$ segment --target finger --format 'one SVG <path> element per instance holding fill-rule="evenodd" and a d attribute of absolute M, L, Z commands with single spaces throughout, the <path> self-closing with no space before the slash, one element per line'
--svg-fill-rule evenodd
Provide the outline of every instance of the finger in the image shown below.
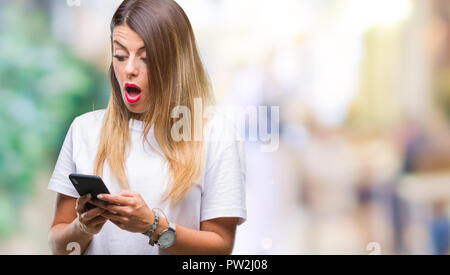
<path fill-rule="evenodd" d="M 106 218 L 112 221 L 117 222 L 124 223 L 128 222 L 128 218 L 119 215 L 115 215 L 109 212 L 104 212 L 101 216 Z"/>
<path fill-rule="evenodd" d="M 91 203 L 99 207 L 112 213 L 113 214 L 118 214 L 123 216 L 127 216 L 131 214 L 130 209 L 129 210 L 127 206 L 120 206 L 112 204 L 98 200 L 93 200 L 95 201 L 91 201 Z"/>
<path fill-rule="evenodd" d="M 81 197 L 77 199 L 76 207 L 76 211 L 80 213 L 84 212 L 85 210 L 85 205 L 92 197 L 91 193 L 86 195 L 82 196 Z"/>
<path fill-rule="evenodd" d="M 106 211 L 104 210 L 106 209 L 98 208 L 98 207 L 87 211 L 82 214 L 81 217 L 85 223 L 86 223 L 95 218 L 99 216 Z"/>
<path fill-rule="evenodd" d="M 102 216 L 98 216 L 91 220 L 85 225 L 94 227 L 100 224 L 101 224 L 105 223 L 108 219 L 107 218 Z"/>
<path fill-rule="evenodd" d="M 97 196 L 98 199 L 114 204 L 118 205 L 127 206 L 131 205 L 133 202 L 133 200 L 131 198 L 125 197 L 118 195 L 105 194 L 101 194 Z"/>
<path fill-rule="evenodd" d="M 96 206 L 101 208 L 106 209 L 107 206 L 111 204 L 110 203 L 103 201 L 102 201 L 98 199 L 91 199 L 93 200 L 88 201 L 92 204 Z"/>
<path fill-rule="evenodd" d="M 104 206 L 103 210 L 104 209 L 110 212 L 115 215 L 128 216 L 129 216 L 133 213 L 132 212 L 127 206 L 121 206 L 113 205 L 109 204 L 109 205 Z"/>
<path fill-rule="evenodd" d="M 138 193 L 137 192 L 125 189 L 122 190 L 117 194 L 122 196 L 125 197 L 134 197 L 140 194 Z"/>
<path fill-rule="evenodd" d="M 84 195 L 79 198 L 79 200 L 80 204 L 84 204 L 89 201 L 92 197 L 92 196 L 89 192 L 89 194 Z"/>

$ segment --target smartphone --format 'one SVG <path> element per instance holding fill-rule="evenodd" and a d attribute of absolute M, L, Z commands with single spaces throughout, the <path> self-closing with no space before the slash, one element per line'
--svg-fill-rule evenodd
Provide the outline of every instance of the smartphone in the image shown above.
<path fill-rule="evenodd" d="M 92 196 L 92 198 L 96 198 L 100 194 L 110 194 L 110 193 L 103 181 L 100 177 L 92 175 L 87 175 L 71 173 L 68 177 L 81 197 L 90 193 Z M 86 207 L 89 209 L 95 208 L 95 206 L 87 202 Z"/>

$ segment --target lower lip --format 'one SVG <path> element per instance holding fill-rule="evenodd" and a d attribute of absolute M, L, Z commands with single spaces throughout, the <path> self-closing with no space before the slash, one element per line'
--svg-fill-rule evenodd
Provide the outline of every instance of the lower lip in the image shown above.
<path fill-rule="evenodd" d="M 141 93 L 134 97 L 132 97 L 128 94 L 129 93 L 125 91 L 125 95 L 128 102 L 132 104 L 137 102 L 139 101 L 141 97 Z"/>

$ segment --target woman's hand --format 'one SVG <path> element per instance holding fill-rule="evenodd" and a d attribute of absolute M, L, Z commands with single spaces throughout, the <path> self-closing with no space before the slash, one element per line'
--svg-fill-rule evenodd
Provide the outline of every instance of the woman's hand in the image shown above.
<path fill-rule="evenodd" d="M 153 211 L 149 208 L 140 194 L 136 192 L 127 190 L 123 190 L 116 195 L 106 194 L 102 194 L 97 198 L 100 200 L 93 200 L 92 203 L 106 211 L 101 214 L 101 216 L 110 220 L 120 228 L 131 232 L 144 233 L 148 231 L 152 226 L 154 219 Z"/>
<path fill-rule="evenodd" d="M 104 209 L 97 207 L 90 210 L 86 207 L 86 203 L 92 198 L 90 194 L 77 198 L 76 205 L 77 221 L 81 231 L 87 234 L 94 235 L 100 232 L 101 229 L 108 219 L 100 215 L 106 211 Z"/>

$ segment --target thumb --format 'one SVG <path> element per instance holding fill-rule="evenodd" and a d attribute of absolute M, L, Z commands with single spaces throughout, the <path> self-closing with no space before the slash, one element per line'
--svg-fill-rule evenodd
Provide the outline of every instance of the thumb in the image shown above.
<path fill-rule="evenodd" d="M 89 194 L 82 196 L 79 198 L 79 203 L 82 205 L 86 204 L 92 197 L 92 196 L 89 192 Z"/>

